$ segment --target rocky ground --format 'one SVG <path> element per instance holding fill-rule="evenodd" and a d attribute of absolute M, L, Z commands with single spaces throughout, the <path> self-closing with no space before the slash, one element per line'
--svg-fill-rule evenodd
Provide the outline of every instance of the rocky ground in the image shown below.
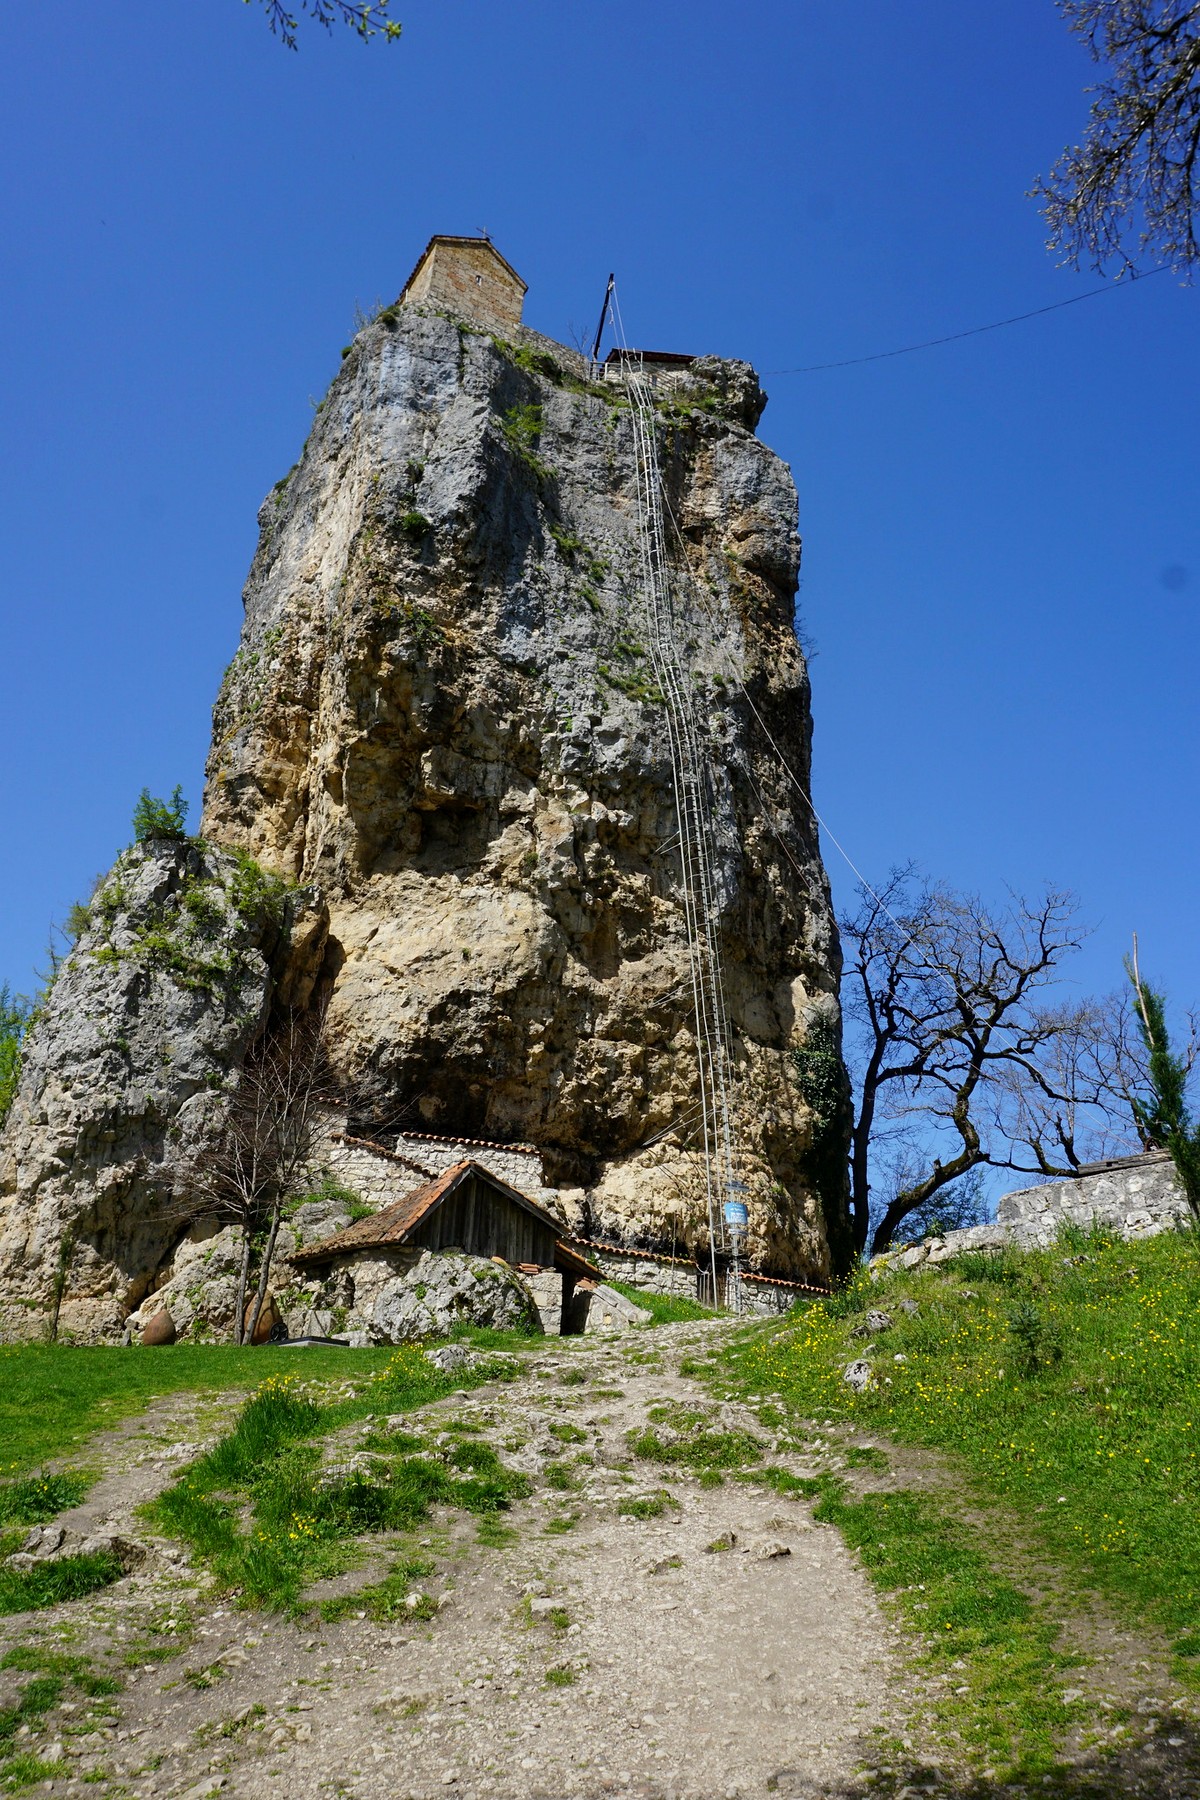
<path fill-rule="evenodd" d="M 248 1613 L 210 1592 L 172 1545 L 157 1545 L 140 1568 L 97 1597 L 3 1622 L 0 1647 L 37 1644 L 116 1671 L 124 1691 L 90 1702 L 76 1693 L 16 1745 L 73 1771 L 40 1784 L 41 1791 L 68 1794 L 358 1796 L 589 1796 L 612 1793 L 689 1797 L 842 1792 L 868 1754 L 870 1729 L 886 1719 L 895 1645 L 873 1595 L 834 1531 L 813 1524 L 808 1505 L 733 1479 L 709 1488 L 671 1468 L 630 1460 L 626 1433 L 643 1428 L 656 1403 L 712 1404 L 678 1364 L 721 1328 L 701 1324 L 615 1340 L 548 1342 L 521 1381 L 450 1397 L 422 1415 L 426 1430 L 440 1419 L 479 1424 L 505 1460 L 533 1476 L 534 1492 L 506 1517 L 510 1542 L 482 1545 L 474 1519 L 447 1511 L 413 1537 L 437 1568 L 420 1586 L 436 1606 L 434 1617 L 383 1625 L 354 1615 L 334 1625 Z M 230 1409 L 172 1399 L 107 1440 L 106 1473 L 74 1527 L 148 1537 L 133 1511 L 214 1435 Z M 323 1586 L 315 1600 L 379 1577 L 369 1558 L 360 1570 Z M 772 1460 L 802 1472 L 821 1461 L 783 1448 Z M 751 1414 L 724 1407 L 722 1424 L 763 1431 Z"/>
<path fill-rule="evenodd" d="M 692 1372 L 731 1328 L 714 1320 L 601 1339 L 547 1340 L 522 1359 L 520 1378 L 451 1395 L 411 1416 L 427 1439 L 486 1441 L 533 1489 L 497 1522 L 443 1507 L 409 1535 L 362 1539 L 356 1566 L 310 1590 L 297 1618 L 244 1609 L 174 1544 L 154 1536 L 138 1509 L 229 1428 L 243 1396 L 172 1396 L 87 1447 L 88 1464 L 104 1471 L 83 1505 L 55 1522 L 76 1539 L 115 1538 L 130 1570 L 114 1587 L 56 1608 L 0 1620 L 0 1718 L 42 1679 L 60 1680 L 58 1699 L 31 1713 L 7 1745 L 8 1784 L 83 1800 L 85 1796 L 346 1796 L 350 1800 L 598 1800 L 601 1795 L 707 1800 L 777 1793 L 799 1800 L 852 1800 L 867 1794 L 973 1800 L 1019 1792 L 951 1760 L 935 1726 L 939 1699 L 960 1677 L 935 1673 L 890 1621 L 835 1529 L 815 1522 L 808 1499 L 781 1496 L 750 1470 L 724 1476 L 637 1456 L 630 1437 L 651 1428 L 668 1442 L 687 1408 L 715 1431 L 754 1433 L 770 1466 L 798 1476 L 850 1471 L 857 1486 L 953 1489 L 953 1477 L 935 1458 L 890 1446 L 887 1460 L 818 1419 L 781 1438 L 753 1408 L 716 1401 Z M 1076 1800 L 1139 1796 L 1192 1800 L 1200 1793 L 1200 1741 L 1187 1695 L 1174 1697 L 1160 1647 L 1063 1594 L 1064 1644 L 1097 1723 L 1118 1717 L 1107 1761 L 1079 1745 L 1057 1794 Z M 383 1578 L 398 1554 L 429 1566 L 381 1623 L 362 1591 Z M 1058 1576 L 1031 1564 L 1027 1545 L 982 1518 L 1000 1565 L 1053 1596 Z M 336 1433 L 326 1456 L 344 1461 L 377 1425 L 365 1419 Z M 331 1599 L 343 1609 L 336 1623 L 321 1614 Z"/>

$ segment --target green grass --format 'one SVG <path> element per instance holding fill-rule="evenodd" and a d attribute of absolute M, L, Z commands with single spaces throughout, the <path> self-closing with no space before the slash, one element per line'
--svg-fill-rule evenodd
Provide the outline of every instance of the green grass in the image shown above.
<path fill-rule="evenodd" d="M 0 1662 L 0 1669 L 27 1673 L 33 1678 L 23 1684 L 15 1705 L 0 1709 L 0 1785 L 10 1792 L 38 1781 L 48 1781 L 65 1772 L 63 1765 L 46 1762 L 30 1751 L 15 1751 L 14 1746 L 22 1726 L 37 1730 L 47 1712 L 57 1707 L 71 1689 L 102 1707 L 106 1697 L 119 1691 L 120 1682 L 96 1674 L 89 1659 L 49 1651 L 36 1644 L 19 1644 L 10 1649 Z"/>
<path fill-rule="evenodd" d="M 406 1602 L 416 1583 L 433 1572 L 434 1564 L 426 1558 L 416 1557 L 401 1557 L 394 1563 L 382 1581 L 365 1587 L 351 1594 L 323 1602 L 320 1608 L 322 1618 L 330 1623 L 364 1612 L 375 1621 L 386 1622 L 401 1617 L 429 1617 L 436 1608 L 425 1595 L 417 1606 L 408 1606 Z"/>
<path fill-rule="evenodd" d="M 862 1288 L 853 1299 L 886 1310 L 895 1321 L 870 1358 L 879 1379 L 875 1389 L 855 1397 L 841 1379 L 842 1369 L 862 1348 L 847 1336 L 855 1312 L 816 1302 L 783 1332 L 762 1336 L 733 1353 L 740 1379 L 755 1392 L 781 1394 L 801 1414 L 843 1420 L 950 1453 L 979 1493 L 1017 1507 L 1046 1550 L 1136 1617 L 1149 1613 L 1168 1634 L 1200 1633 L 1200 1253 L 1192 1237 L 1169 1235 L 1131 1245 L 1075 1235 L 1049 1252 L 956 1258 L 941 1274 L 917 1271 Z M 914 1299 L 921 1310 L 909 1318 L 896 1303 Z"/>
<path fill-rule="evenodd" d="M 679 1502 L 665 1489 L 658 1489 L 652 1493 L 623 1499 L 619 1504 L 618 1510 L 621 1516 L 628 1516 L 643 1520 L 662 1516 L 669 1508 L 678 1510 Z"/>
<path fill-rule="evenodd" d="M 648 1410 L 649 1426 L 627 1433 L 627 1442 L 633 1454 L 643 1460 L 684 1466 L 716 1486 L 723 1470 L 738 1470 L 761 1461 L 762 1445 L 753 1434 L 745 1431 L 713 1429 L 711 1412 L 663 1402 Z"/>
<path fill-rule="evenodd" d="M 368 1380 L 388 1363 L 388 1350 L 244 1348 L 181 1344 L 152 1350 L 60 1345 L 0 1345 L 0 1476 L 11 1477 L 36 1469 L 50 1459 L 77 1455 L 95 1433 L 143 1409 L 155 1398 L 182 1391 L 219 1391 L 230 1388 L 249 1388 L 270 1375 L 300 1370 L 305 1377 Z"/>
<path fill-rule="evenodd" d="M 41 1609 L 85 1596 L 120 1579 L 123 1571 L 118 1559 L 108 1553 L 64 1558 L 39 1564 L 27 1572 L 19 1572 L 0 1565 L 0 1616 Z"/>
<path fill-rule="evenodd" d="M 1131 1244 L 1073 1231 L 1050 1251 L 971 1254 L 934 1270 L 896 1271 L 795 1312 L 784 1327 L 753 1328 L 721 1360 L 736 1389 L 759 1396 L 766 1413 L 853 1427 L 941 1452 L 972 1498 L 995 1509 L 1002 1535 L 954 1519 L 962 1503 L 953 1493 L 861 1492 L 835 1476 L 805 1481 L 771 1469 L 760 1473 L 780 1491 L 818 1492 L 817 1516 L 837 1526 L 923 1645 L 926 1661 L 957 1664 L 957 1691 L 943 1690 L 934 1707 L 934 1730 L 980 1768 L 985 1762 L 1035 1784 L 1054 1769 L 1055 1750 L 1085 1703 L 1065 1704 L 1060 1625 L 1075 1596 L 1094 1594 L 1154 1640 L 1156 1626 L 1175 1650 L 1174 1683 L 1200 1683 L 1200 1512 L 1200 1250 L 1190 1233 Z M 841 1378 L 847 1363 L 864 1355 L 862 1336 L 851 1336 L 869 1306 L 888 1313 L 894 1324 L 870 1335 L 873 1385 L 856 1395 Z M 846 1467 L 880 1472 L 889 1462 L 880 1449 L 850 1445 Z M 1059 1572 L 1047 1590 L 1045 1568 Z"/>
<path fill-rule="evenodd" d="M 854 1497 L 842 1480 L 825 1476 L 814 1518 L 835 1525 L 879 1586 L 892 1593 L 905 1623 L 924 1634 L 938 1674 L 954 1668 L 954 1686 L 968 1690 L 940 1701 L 938 1724 L 944 1739 L 966 1738 L 974 1755 L 1015 1778 L 1036 1782 L 1059 1767 L 1056 1744 L 1081 1709 L 1062 1700 L 1067 1673 L 1076 1663 L 1054 1649 L 1060 1622 L 1053 1609 L 1042 1608 L 991 1567 L 971 1531 L 945 1516 L 936 1498 L 903 1491 Z"/>
<path fill-rule="evenodd" d="M 653 1315 L 649 1326 L 658 1326 L 669 1323 L 711 1319 L 714 1315 L 695 1300 L 684 1296 L 654 1294 L 630 1285 L 617 1282 L 609 1282 L 611 1287 L 635 1304 L 649 1311 Z"/>
<path fill-rule="evenodd" d="M 308 1584 L 346 1569 L 355 1558 L 354 1539 L 365 1532 L 405 1531 L 424 1520 L 434 1504 L 451 1504 L 486 1517 L 506 1510 L 513 1498 L 529 1492 L 528 1479 L 505 1468 L 488 1444 L 459 1440 L 440 1447 L 426 1443 L 420 1453 L 377 1451 L 368 1467 L 335 1479 L 319 1479 L 323 1436 L 370 1413 L 393 1413 L 418 1407 L 464 1384 L 492 1379 L 511 1365 L 485 1362 L 449 1377 L 438 1372 L 417 1349 L 400 1349 L 355 1395 L 323 1404 L 298 1386 L 298 1373 L 271 1377 L 246 1403 L 232 1432 L 156 1500 L 151 1513 L 159 1527 L 185 1540 L 225 1586 L 249 1604 L 295 1611 Z M 248 1502 L 252 1515 L 244 1527 L 238 1514 Z"/>
<path fill-rule="evenodd" d="M 561 1442 L 568 1444 L 575 1444 L 585 1442 L 588 1434 L 583 1430 L 568 1422 L 554 1421 L 549 1423 L 547 1428 L 550 1434 Z"/>
<path fill-rule="evenodd" d="M 89 1479 L 76 1473 L 43 1473 L 0 1483 L 0 1526 L 11 1525 L 31 1526 L 51 1520 L 61 1512 L 80 1503 L 91 1485 Z"/>

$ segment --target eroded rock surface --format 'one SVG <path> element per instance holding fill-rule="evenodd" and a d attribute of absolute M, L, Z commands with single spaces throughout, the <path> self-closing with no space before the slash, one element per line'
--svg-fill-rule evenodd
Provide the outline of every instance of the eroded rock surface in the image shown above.
<path fill-rule="evenodd" d="M 216 700 L 201 839 L 129 851 L 105 882 L 27 1046 L 24 1075 L 0 1151 L 0 1333 L 41 1331 L 64 1265 L 63 1330 L 112 1338 L 164 1281 L 201 1330 L 225 1271 L 197 1283 L 189 1248 L 175 1265 L 194 1170 L 273 1005 L 302 1006 L 320 972 L 331 1065 L 353 1099 L 351 1128 L 385 1138 L 389 1120 L 444 1135 L 536 1145 L 566 1226 L 587 1239 L 703 1255 L 710 1225 L 698 1120 L 694 1010 L 667 719 L 647 643 L 633 418 L 621 382 L 595 384 L 581 358 L 528 332 L 513 346 L 445 316 L 400 306 L 357 335 L 298 463 L 264 503 L 241 643 Z M 789 1277 L 824 1277 L 843 1218 L 837 1048 L 838 949 L 807 791 L 811 735 L 807 673 L 792 621 L 799 555 L 795 493 L 787 467 L 753 435 L 764 397 L 749 365 L 705 357 L 657 406 L 676 641 L 695 703 L 731 1037 L 733 1125 L 750 1218 L 748 1265 Z"/>
<path fill-rule="evenodd" d="M 60 971 L 24 1046 L 21 1081 L 0 1145 L 0 1329 L 13 1336 L 42 1331 L 60 1274 L 64 1290 L 60 1323 L 65 1335 L 118 1337 L 188 1229 L 191 1174 L 213 1138 L 247 1047 L 260 1030 L 274 995 L 303 1005 L 324 952 L 325 911 L 310 891 L 287 891 L 232 854 L 187 842 L 160 842 L 125 851 L 92 899 L 87 925 Z M 210 1253 L 197 1247 L 192 1262 Z"/>
<path fill-rule="evenodd" d="M 381 1118 L 406 1105 L 425 1128 L 539 1145 L 549 1180 L 573 1196 L 570 1223 L 586 1234 L 651 1245 L 690 1244 L 707 1231 L 695 1133 L 695 1050 L 668 740 L 643 617 L 633 426 L 620 384 L 591 386 L 580 358 L 529 334 L 514 348 L 447 318 L 404 307 L 358 334 L 297 466 L 264 503 L 242 640 L 215 709 L 203 829 L 327 895 L 338 962 L 327 1032 L 346 1080 L 375 1084 Z M 813 1126 L 793 1059 L 815 1017 L 836 1025 L 837 944 L 811 815 L 754 712 L 803 786 L 809 778 L 809 681 L 792 622 L 799 553 L 795 493 L 787 467 L 752 434 L 763 399 L 749 366 L 708 358 L 694 366 L 691 386 L 661 402 L 658 431 L 672 524 L 677 633 L 714 767 L 711 844 L 723 894 L 722 936 L 737 1078 L 735 1102 L 750 1194 L 752 1263 L 793 1274 L 827 1269 L 826 1226 L 813 1188 Z"/>

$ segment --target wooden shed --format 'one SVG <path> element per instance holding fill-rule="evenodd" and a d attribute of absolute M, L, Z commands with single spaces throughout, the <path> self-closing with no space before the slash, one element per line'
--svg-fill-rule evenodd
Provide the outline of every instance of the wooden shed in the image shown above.
<path fill-rule="evenodd" d="M 569 1316 L 571 1298 L 578 1278 L 598 1279 L 598 1269 L 563 1240 L 564 1224 L 532 1200 L 475 1161 L 463 1161 L 415 1188 L 402 1199 L 316 1243 L 293 1252 L 291 1260 L 300 1267 L 316 1270 L 336 1264 L 344 1268 L 358 1256 L 417 1255 L 422 1251 L 459 1250 L 481 1257 L 501 1259 L 530 1278 L 544 1320 L 553 1317 L 556 1331 Z M 548 1276 L 558 1277 L 550 1294 L 545 1280 Z"/>

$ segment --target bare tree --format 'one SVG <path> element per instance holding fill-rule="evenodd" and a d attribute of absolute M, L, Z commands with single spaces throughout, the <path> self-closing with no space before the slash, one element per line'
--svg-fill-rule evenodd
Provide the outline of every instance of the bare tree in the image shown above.
<path fill-rule="evenodd" d="M 859 911 L 839 923 L 847 955 L 843 991 L 855 1101 L 850 1160 L 851 1216 L 856 1249 L 868 1245 L 876 1165 L 892 1172 L 870 1247 L 875 1253 L 887 1247 L 902 1221 L 983 1164 L 1046 1177 L 1069 1174 L 1111 1138 L 1123 1113 L 1120 1072 L 1109 1040 L 1111 1012 L 1093 1002 L 1053 1007 L 1038 1004 L 1062 961 L 1084 941 L 1073 897 L 1051 890 L 1034 902 L 1014 898 L 1002 913 L 943 887 L 919 887 L 909 870 L 895 872 L 880 894 L 862 890 Z"/>
<path fill-rule="evenodd" d="M 320 1113 L 334 1096 L 321 1041 L 322 1010 L 315 1007 L 306 1012 L 289 1011 L 276 1020 L 249 1053 L 225 1116 L 221 1138 L 195 1176 L 193 1211 L 213 1213 L 240 1228 L 242 1244 L 234 1323 L 235 1342 L 252 1341 L 265 1300 L 274 1252 L 285 1205 L 296 1194 L 310 1167 Z M 253 1305 L 247 1317 L 247 1299 L 254 1241 L 265 1233 Z"/>
<path fill-rule="evenodd" d="M 1049 176 L 1038 180 L 1032 192 L 1041 201 L 1050 232 L 1049 245 L 1075 268 L 1085 263 L 1099 270 L 1116 258 L 1124 269 L 1132 269 L 1131 238 L 1159 264 L 1189 271 L 1200 259 L 1197 229 L 1197 160 L 1200 153 L 1200 0 L 1059 0 L 1060 10 L 1107 73 L 1095 88 L 1083 144 L 1065 149 Z"/>

